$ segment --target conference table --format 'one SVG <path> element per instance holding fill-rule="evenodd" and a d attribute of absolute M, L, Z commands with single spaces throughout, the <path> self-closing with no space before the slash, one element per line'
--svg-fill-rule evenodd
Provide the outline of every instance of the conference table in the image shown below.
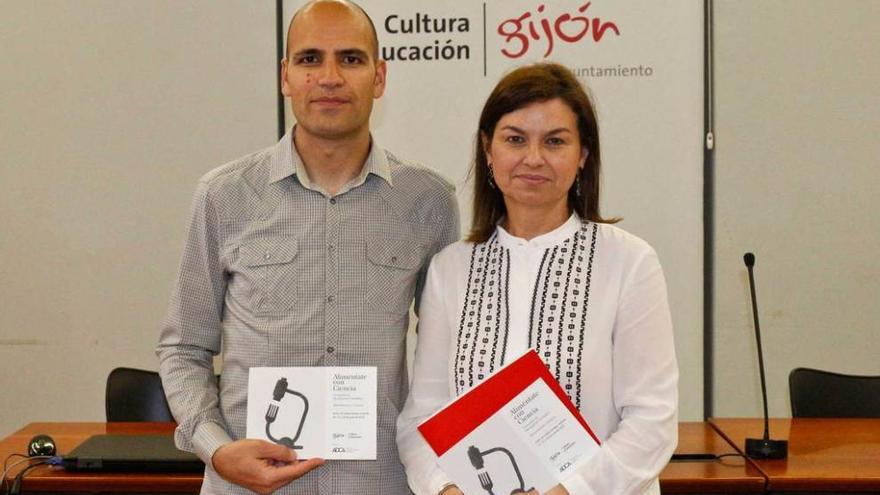
<path fill-rule="evenodd" d="M 679 424 L 679 442 L 674 458 L 661 473 L 660 482 L 663 494 L 696 493 L 700 494 L 810 492 L 816 491 L 880 493 L 880 420 L 856 420 L 778 419 L 771 422 L 772 438 L 790 439 L 789 459 L 781 461 L 758 461 L 744 458 L 742 450 L 743 438 L 761 436 L 764 421 L 757 419 L 712 419 L 708 422 L 684 422 Z M 197 493 L 203 476 L 197 473 L 80 473 L 47 466 L 41 466 L 29 472 L 22 484 L 22 493 Z M 50 434 L 55 440 L 60 454 L 66 453 L 93 434 L 171 434 L 174 423 L 32 423 L 0 441 L 0 457 L 5 460 L 11 453 L 25 453 L 28 441 L 36 434 Z M 19 465 L 6 475 L 10 481 L 24 465 Z M 677 460 L 681 456 L 698 459 Z"/>
<path fill-rule="evenodd" d="M 198 493 L 202 478 L 201 473 L 95 473 L 71 472 L 57 467 L 41 466 L 26 474 L 21 486 L 23 493 L 162 493 Z M 175 423 L 31 423 L 0 442 L 0 456 L 4 461 L 12 453 L 26 453 L 28 441 L 37 434 L 48 434 L 55 440 L 57 452 L 63 456 L 92 435 L 99 434 L 123 434 L 140 435 L 172 433 Z M 12 470 L 7 476 L 7 483 L 11 481 L 24 465 Z"/>
<path fill-rule="evenodd" d="M 797 418 L 793 419 L 771 419 L 769 426 L 770 438 L 789 441 L 788 458 L 779 460 L 751 460 L 767 480 L 767 491 L 771 493 L 810 493 L 814 492 L 835 493 L 880 493 L 880 419 L 842 419 Z M 742 419 L 714 418 L 709 423 L 732 445 L 744 453 L 745 438 L 762 438 L 764 427 L 763 419 Z"/>
<path fill-rule="evenodd" d="M 705 494 L 742 493 L 764 494 L 766 480 L 763 474 L 718 433 L 711 424 L 703 422 L 681 422 L 679 426 L 679 441 L 672 460 L 661 473 L 660 478 L 661 491 L 665 494 L 681 494 L 692 493 Z M 678 460 L 682 457 L 691 458 Z M 714 458 L 701 458 L 710 456 Z"/>

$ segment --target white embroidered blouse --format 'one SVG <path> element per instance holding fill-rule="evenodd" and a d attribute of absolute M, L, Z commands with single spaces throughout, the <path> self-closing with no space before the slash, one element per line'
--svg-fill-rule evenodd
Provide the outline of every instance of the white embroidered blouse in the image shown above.
<path fill-rule="evenodd" d="M 560 228 L 527 241 L 513 236 L 500 227 L 486 243 L 458 242 L 441 251 L 433 258 L 421 300 L 419 331 L 411 393 L 398 419 L 398 447 L 411 487 L 416 494 L 436 494 L 451 481 L 437 465 L 437 458 L 416 430 L 418 424 L 494 370 L 531 347 L 537 350 L 603 444 L 598 455 L 562 483 L 571 494 L 660 494 L 657 476 L 669 460 L 677 441 L 677 391 L 678 373 L 664 276 L 654 250 L 642 240 L 614 226 L 583 221 L 573 214 Z"/>

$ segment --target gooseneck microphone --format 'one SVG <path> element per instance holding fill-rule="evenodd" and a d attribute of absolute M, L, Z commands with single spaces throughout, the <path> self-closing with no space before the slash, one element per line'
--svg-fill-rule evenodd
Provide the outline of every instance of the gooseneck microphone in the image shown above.
<path fill-rule="evenodd" d="M 764 424 L 763 438 L 759 439 L 751 438 L 745 438 L 745 449 L 748 457 L 759 459 L 783 459 L 787 457 L 788 441 L 784 440 L 771 440 L 769 434 L 769 421 L 765 374 L 765 369 L 763 360 L 762 345 L 759 322 L 753 268 L 755 264 L 755 255 L 749 252 L 744 254 L 744 261 L 748 271 L 755 332 L 756 337 L 763 404 Z"/>

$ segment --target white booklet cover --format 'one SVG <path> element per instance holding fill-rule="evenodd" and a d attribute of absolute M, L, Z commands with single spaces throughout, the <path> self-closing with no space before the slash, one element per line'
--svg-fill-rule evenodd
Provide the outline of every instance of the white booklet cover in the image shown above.
<path fill-rule="evenodd" d="M 548 491 L 599 451 L 599 441 L 535 352 L 531 351 L 497 371 L 484 381 L 458 398 L 419 426 L 419 430 L 438 456 L 440 465 L 465 494 L 513 494 L 537 490 L 540 494 Z"/>
<path fill-rule="evenodd" d="M 316 457 L 341 460 L 374 460 L 376 456 L 377 402 L 377 367 L 253 367 L 249 372 L 246 438 L 261 439 L 287 446 L 295 450 L 300 458 Z"/>

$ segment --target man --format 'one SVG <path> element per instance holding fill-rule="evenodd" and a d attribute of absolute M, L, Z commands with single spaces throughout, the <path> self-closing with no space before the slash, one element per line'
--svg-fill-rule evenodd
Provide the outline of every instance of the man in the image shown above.
<path fill-rule="evenodd" d="M 296 13 L 288 32 L 288 55 L 281 62 L 282 91 L 290 100 L 297 124 L 278 144 L 209 172 L 198 184 L 179 274 L 157 350 L 164 387 L 178 425 L 175 436 L 179 447 L 197 453 L 207 464 L 202 493 L 223 494 L 248 493 L 358 494 L 409 493 L 395 445 L 395 418 L 406 397 L 405 339 L 409 306 L 420 291 L 429 258 L 459 236 L 458 211 L 451 186 L 434 173 L 405 163 L 380 148 L 370 135 L 369 121 L 373 100 L 383 96 L 387 66 L 379 58 L 374 26 L 361 8 L 343 0 L 315 0 Z M 254 366 L 376 366 L 378 373 L 377 460 L 369 461 L 298 460 L 293 450 L 267 441 L 245 439 L 248 369 Z M 211 362 L 222 349 L 223 365 L 218 387 Z"/>

